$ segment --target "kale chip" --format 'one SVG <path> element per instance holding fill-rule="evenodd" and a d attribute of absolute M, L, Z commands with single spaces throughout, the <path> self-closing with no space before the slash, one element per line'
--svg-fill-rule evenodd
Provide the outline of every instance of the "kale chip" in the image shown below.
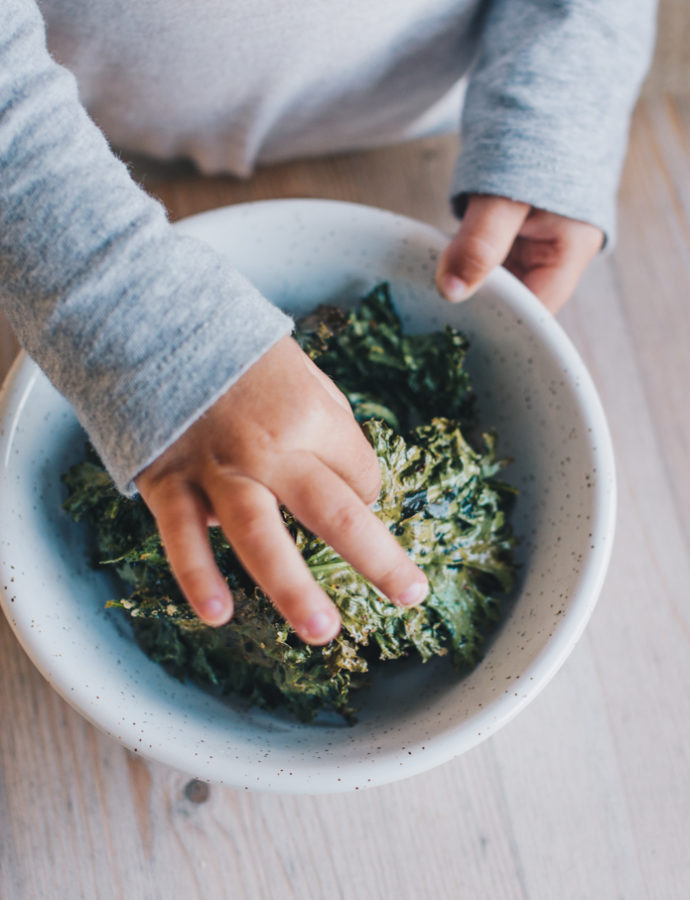
<path fill-rule="evenodd" d="M 367 684 L 372 670 L 383 662 L 416 653 L 422 660 L 449 653 L 457 668 L 468 670 L 479 662 L 486 636 L 499 620 L 515 578 L 514 537 L 507 517 L 516 491 L 495 477 L 507 462 L 496 458 L 494 434 L 483 434 L 478 448 L 470 445 L 461 430 L 474 422 L 474 398 L 463 364 L 468 345 L 464 336 L 452 328 L 424 335 L 404 335 L 385 285 L 379 285 L 353 312 L 325 306 L 299 322 L 297 336 L 304 349 L 347 395 L 381 464 L 382 489 L 374 510 L 430 580 L 430 595 L 419 608 L 397 608 L 317 536 L 302 527 L 286 509 L 282 517 L 313 575 L 339 608 L 344 623 L 340 634 L 324 648 L 304 644 L 247 575 L 218 527 L 209 531 L 215 558 L 236 599 L 233 620 L 218 629 L 203 625 L 187 605 L 172 576 L 153 519 L 142 500 L 120 496 L 93 452 L 62 477 L 70 493 L 63 506 L 75 520 L 87 519 L 95 535 L 95 564 L 113 567 L 128 587 L 128 596 L 108 603 L 128 613 L 136 639 L 147 654 L 181 679 L 189 678 L 224 693 L 236 693 L 264 709 L 284 705 L 302 721 L 309 721 L 321 709 L 332 709 L 354 722 L 353 692 Z M 414 419 L 426 423 L 410 427 Z"/>

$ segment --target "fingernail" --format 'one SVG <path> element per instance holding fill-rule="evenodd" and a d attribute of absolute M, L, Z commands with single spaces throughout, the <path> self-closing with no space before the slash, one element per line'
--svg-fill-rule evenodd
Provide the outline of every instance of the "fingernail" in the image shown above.
<path fill-rule="evenodd" d="M 229 618 L 228 613 L 228 602 L 218 597 L 213 597 L 206 600 L 201 606 L 201 611 L 204 618 L 214 622 Z"/>
<path fill-rule="evenodd" d="M 429 591 L 429 587 L 427 582 L 415 582 L 406 589 L 397 599 L 397 604 L 404 606 L 412 606 L 421 602 L 427 595 Z"/>
<path fill-rule="evenodd" d="M 301 631 L 307 641 L 323 641 L 330 640 L 333 635 L 334 625 L 334 619 L 332 614 L 324 611 L 313 613 L 306 621 L 303 625 Z"/>
<path fill-rule="evenodd" d="M 454 275 L 447 273 L 441 278 L 441 287 L 444 295 L 450 302 L 460 302 L 466 298 L 469 290 L 467 284 L 461 279 Z"/>

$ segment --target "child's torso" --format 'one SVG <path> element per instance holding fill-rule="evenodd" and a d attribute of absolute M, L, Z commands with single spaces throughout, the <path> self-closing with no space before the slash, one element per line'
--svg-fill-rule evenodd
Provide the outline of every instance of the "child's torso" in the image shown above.
<path fill-rule="evenodd" d="M 459 111 L 458 82 L 473 57 L 481 0 L 350 0 L 346 3 L 319 0 L 94 0 L 38 0 L 47 22 L 49 48 L 77 77 L 83 101 L 114 144 L 164 157 L 190 156 L 205 170 L 249 173 L 255 163 L 392 141 L 451 126 Z"/>

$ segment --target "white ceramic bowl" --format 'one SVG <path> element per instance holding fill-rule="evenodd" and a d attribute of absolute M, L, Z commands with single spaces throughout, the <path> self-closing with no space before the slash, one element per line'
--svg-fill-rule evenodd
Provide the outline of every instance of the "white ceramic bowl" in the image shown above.
<path fill-rule="evenodd" d="M 476 297 L 461 305 L 449 305 L 438 297 L 432 284 L 435 264 L 446 238 L 429 226 L 379 210 L 328 201 L 299 200 L 266 202 L 215 210 L 178 223 L 179 230 L 200 237 L 227 254 L 273 301 L 298 314 L 324 301 L 352 302 L 381 280 L 388 280 L 407 329 L 430 330 L 449 322 L 468 332 L 473 344 L 469 357 L 482 423 L 498 428 L 501 452 L 515 458 L 508 477 L 520 490 L 513 524 L 520 538 L 521 581 L 518 599 L 475 672 L 459 678 L 447 661 L 398 665 L 377 674 L 372 690 L 362 694 L 358 725 L 351 728 L 328 717 L 311 725 L 298 724 L 283 712 L 270 713 L 215 698 L 192 685 L 177 683 L 140 651 L 104 603 L 118 592 L 108 576 L 90 569 L 86 555 L 86 535 L 61 512 L 61 473 L 81 455 L 85 439 L 70 409 L 26 356 L 17 361 L 4 387 L 0 410 L 1 440 L 0 584 L 4 611 L 24 649 L 55 689 L 84 716 L 131 749 L 202 778 L 241 788 L 310 793 L 360 789 L 419 773 L 466 751 L 510 720 L 543 688 L 568 656 L 593 610 L 605 573 L 613 540 L 615 496 L 614 464 L 607 424 L 588 372 L 561 328 L 524 287 L 504 271 L 496 271 Z"/>

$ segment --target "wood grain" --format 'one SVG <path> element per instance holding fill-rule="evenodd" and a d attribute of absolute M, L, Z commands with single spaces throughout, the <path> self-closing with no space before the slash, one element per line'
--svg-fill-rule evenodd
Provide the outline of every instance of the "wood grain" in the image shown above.
<path fill-rule="evenodd" d="M 669 93 L 681 96 L 690 96 L 690 4 L 685 0 L 659 0 L 656 49 L 650 70 L 643 89 L 645 97 L 658 98 Z"/>
<path fill-rule="evenodd" d="M 609 576 L 590 628 L 558 676 L 534 703 L 493 739 L 446 766 L 408 781 L 360 794 L 319 798 L 254 795 L 213 787 L 200 803 L 186 776 L 130 754 L 84 721 L 47 686 L 20 649 L 4 621 L 0 626 L 0 895 L 4 900 L 197 898 L 386 900 L 393 898 L 576 900 L 583 898 L 687 898 L 690 894 L 690 619 L 690 410 L 687 397 L 690 369 L 690 100 L 644 101 L 635 119 L 621 196 L 620 238 L 616 250 L 593 265 L 560 319 L 592 371 L 608 413 L 618 457 L 620 497 L 618 536 Z M 444 193 L 456 148 L 452 139 L 435 139 L 392 149 L 269 168 L 248 181 L 200 178 L 187 171 L 155 170 L 139 161 L 137 172 L 176 217 L 227 203 L 276 196 L 326 196 L 384 206 L 452 229 Z M 6 369 L 15 346 L 6 331 L 0 343 L 0 364 Z"/>

